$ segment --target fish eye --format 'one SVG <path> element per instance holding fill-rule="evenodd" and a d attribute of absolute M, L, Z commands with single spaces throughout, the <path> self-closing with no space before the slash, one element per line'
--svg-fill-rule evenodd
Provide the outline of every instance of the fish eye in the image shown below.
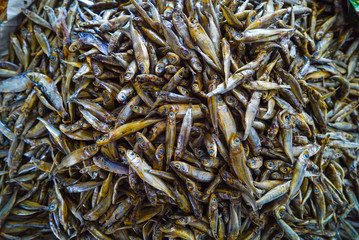
<path fill-rule="evenodd" d="M 191 182 L 187 182 L 186 185 L 188 187 L 192 187 L 192 186 Z"/>
<path fill-rule="evenodd" d="M 158 152 L 160 153 L 158 154 L 164 154 L 164 149 L 160 148 Z"/>
<path fill-rule="evenodd" d="M 211 155 L 214 153 L 214 149 L 213 151 L 212 149 L 207 152 Z"/>
<path fill-rule="evenodd" d="M 142 141 L 143 143 L 143 139 L 144 138 L 141 137 L 137 138 L 137 141 L 141 143 Z"/>
<path fill-rule="evenodd" d="M 125 151 L 123 150 L 121 150 L 119 151 L 120 155 L 124 155 L 125 153 Z"/>
<path fill-rule="evenodd" d="M 203 152 L 200 148 L 197 153 L 199 154 L 197 155 L 202 155 L 203 153 Z"/>
<path fill-rule="evenodd" d="M 51 61 L 55 61 L 56 59 L 56 57 L 52 55 L 49 56 L 51 57 L 49 57 Z"/>
<path fill-rule="evenodd" d="M 279 212 L 280 216 L 283 216 L 285 214 L 285 210 L 283 209 L 282 208 Z"/>
<path fill-rule="evenodd" d="M 113 117 L 116 118 L 117 118 L 118 114 L 117 112 L 115 113 L 113 113 Z"/>
<path fill-rule="evenodd" d="M 99 141 L 105 141 L 105 136 L 103 136 L 99 138 Z"/>
<path fill-rule="evenodd" d="M 182 78 L 184 74 L 183 75 L 183 71 L 181 71 L 178 76 L 181 78 Z"/>
<path fill-rule="evenodd" d="M 49 207 L 50 212 L 51 211 L 56 209 L 56 205 L 55 204 L 51 204 Z"/>
<path fill-rule="evenodd" d="M 170 57 L 169 59 L 170 63 L 174 63 L 176 60 L 176 58 L 174 57 Z"/>
<path fill-rule="evenodd" d="M 251 21 L 254 21 L 255 19 L 255 15 L 252 15 L 250 18 Z"/>
<path fill-rule="evenodd" d="M 290 119 L 290 116 L 289 115 L 285 115 L 284 119 L 287 121 L 291 120 Z"/>
<path fill-rule="evenodd" d="M 232 96 L 230 96 L 227 98 L 228 102 L 232 103 L 234 100 Z"/>
<path fill-rule="evenodd" d="M 188 50 L 183 50 L 182 53 L 183 57 L 188 57 L 190 54 Z"/>
<path fill-rule="evenodd" d="M 214 196 L 214 198 L 212 198 L 212 202 L 217 202 L 217 200 Z"/>
<path fill-rule="evenodd" d="M 135 157 L 135 153 L 132 151 L 130 151 L 129 154 L 130 157 Z"/>
<path fill-rule="evenodd" d="M 179 14 L 176 13 L 174 14 L 173 15 L 174 18 L 172 19 L 176 20 L 180 20 L 180 18 Z"/>
<path fill-rule="evenodd" d="M 133 74 L 127 73 L 126 73 L 124 77 L 126 78 L 124 79 L 128 79 L 132 77 L 130 76 Z"/>
<path fill-rule="evenodd" d="M 133 108 L 134 110 L 138 110 L 138 106 L 134 106 Z"/>
<path fill-rule="evenodd" d="M 163 72 L 164 69 L 162 65 L 158 65 L 157 68 L 158 73 L 159 72 Z"/>
<path fill-rule="evenodd" d="M 169 117 L 174 117 L 174 113 L 172 112 L 170 112 L 169 115 Z"/>
<path fill-rule="evenodd" d="M 240 138 L 238 137 L 234 139 L 235 144 L 236 143 L 240 143 Z"/>
<path fill-rule="evenodd" d="M 138 68 L 140 72 L 144 72 L 145 70 L 145 66 L 142 64 L 140 64 Z"/>
<path fill-rule="evenodd" d="M 305 158 L 309 158 L 309 154 L 307 153 L 305 153 L 304 156 Z"/>
<path fill-rule="evenodd" d="M 97 146 L 96 145 L 92 145 L 90 148 L 91 151 L 96 151 L 97 150 Z"/>
<path fill-rule="evenodd" d="M 167 106 L 166 108 L 165 106 L 162 111 L 162 114 L 166 114 L 168 110 Z"/>
<path fill-rule="evenodd" d="M 154 51 L 154 47 L 152 45 L 148 45 L 148 47 L 150 51 Z"/>
<path fill-rule="evenodd" d="M 120 99 L 124 101 L 125 99 L 126 101 L 126 96 L 125 95 L 121 95 L 120 98 Z"/>
<path fill-rule="evenodd" d="M 257 163 L 255 162 L 257 161 L 253 160 L 251 161 L 252 165 L 255 165 Z"/>
<path fill-rule="evenodd" d="M 202 69 L 202 64 L 198 62 L 197 62 L 193 64 L 195 69 L 199 69 L 197 70 Z"/>

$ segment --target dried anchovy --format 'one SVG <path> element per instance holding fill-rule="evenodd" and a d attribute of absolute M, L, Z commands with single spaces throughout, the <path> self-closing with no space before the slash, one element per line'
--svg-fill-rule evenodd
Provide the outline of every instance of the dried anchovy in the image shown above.
<path fill-rule="evenodd" d="M 207 1 L 141 1 L 131 0 L 127 2 L 79 0 L 69 1 L 47 1 L 43 0 L 22 11 L 26 17 L 16 32 L 10 36 L 11 47 L 8 56 L 0 62 L 0 154 L 2 158 L 0 177 L 0 239 L 279 239 L 359 239 L 359 206 L 358 149 L 359 97 L 358 39 L 355 27 L 346 23 L 344 7 L 340 1 Z"/>

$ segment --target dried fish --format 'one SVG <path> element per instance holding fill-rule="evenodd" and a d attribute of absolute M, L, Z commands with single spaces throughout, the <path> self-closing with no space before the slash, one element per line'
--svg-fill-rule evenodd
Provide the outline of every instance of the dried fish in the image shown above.
<path fill-rule="evenodd" d="M 359 102 L 358 34 L 353 23 L 345 22 L 347 12 L 343 1 L 256 1 L 252 0 L 222 1 L 203 0 L 109 1 L 91 0 L 55 1 L 39 0 L 23 11 L 25 17 L 18 29 L 10 37 L 9 55 L 0 60 L 0 157 L 0 239 L 7 239 L 285 239 L 359 239 Z"/>

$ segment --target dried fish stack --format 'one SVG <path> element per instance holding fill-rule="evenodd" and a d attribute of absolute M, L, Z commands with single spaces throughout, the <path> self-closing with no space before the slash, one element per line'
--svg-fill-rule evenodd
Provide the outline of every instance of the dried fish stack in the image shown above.
<path fill-rule="evenodd" d="M 282 239 L 359 239 L 359 208 L 358 150 L 359 146 L 359 84 L 358 51 L 359 39 L 354 27 L 346 23 L 344 9 L 340 1 L 247 1 L 175 0 L 140 1 L 42 0 L 23 10 L 25 17 L 21 27 L 10 37 L 11 47 L 9 56 L 0 62 L 0 144 L 1 165 L 0 190 L 0 239 L 9 239 Z"/>

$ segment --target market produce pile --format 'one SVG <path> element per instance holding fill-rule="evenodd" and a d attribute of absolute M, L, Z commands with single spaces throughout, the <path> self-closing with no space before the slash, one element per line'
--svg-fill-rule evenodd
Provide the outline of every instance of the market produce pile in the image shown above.
<path fill-rule="evenodd" d="M 25 17 L 17 31 L 10 36 L 11 48 L 8 56 L 0 62 L 0 144 L 1 167 L 0 176 L 0 239 L 7 239 L 226 239 L 359 239 L 359 208 L 358 150 L 359 146 L 359 84 L 358 51 L 359 39 L 355 31 L 356 26 L 348 24 L 341 1 L 239 1 L 186 0 L 166 1 L 112 1 L 70 0 L 60 1 L 45 0 L 36 2 L 28 9 L 22 9 Z"/>

